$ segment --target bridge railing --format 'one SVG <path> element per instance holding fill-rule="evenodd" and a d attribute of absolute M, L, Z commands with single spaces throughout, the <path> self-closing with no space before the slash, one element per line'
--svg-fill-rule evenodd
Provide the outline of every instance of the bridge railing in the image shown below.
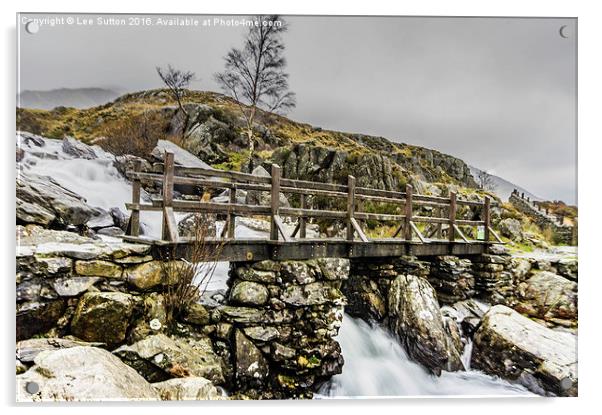
<path fill-rule="evenodd" d="M 265 216 L 270 218 L 270 240 L 288 242 L 295 238 L 306 238 L 308 218 L 317 218 L 343 221 L 346 225 L 346 240 L 353 241 L 357 238 L 363 242 L 370 242 L 359 222 L 368 220 L 399 223 L 392 238 L 402 237 L 404 241 L 412 241 L 415 234 L 421 243 L 428 243 L 435 232 L 442 236 L 442 225 L 447 225 L 447 241 L 454 242 L 461 240 L 465 243 L 471 243 L 476 241 L 489 242 L 492 235 L 498 243 L 503 242 L 491 227 L 491 200 L 488 196 L 482 202 L 457 199 L 457 193 L 451 192 L 449 197 L 423 195 L 415 193 L 412 185 L 406 185 L 405 192 L 377 189 L 357 186 L 355 177 L 350 175 L 346 185 L 282 178 L 280 167 L 274 163 L 271 167 L 271 177 L 259 176 L 240 172 L 175 166 L 173 153 L 166 152 L 163 163 L 154 163 L 152 172 L 142 172 L 140 163 L 134 163 L 133 170 L 128 170 L 127 175 L 132 181 L 132 202 L 125 205 L 131 212 L 127 235 L 135 237 L 140 236 L 140 211 L 162 211 L 162 241 L 177 242 L 183 240 L 179 237 L 175 212 L 219 214 L 227 218 L 220 237 L 235 239 L 235 218 L 239 216 Z M 206 190 L 229 189 L 229 202 L 225 203 L 211 201 L 174 199 L 174 189 L 175 185 L 189 185 Z M 270 202 L 268 206 L 237 203 L 237 190 L 270 192 Z M 315 209 L 308 205 L 311 196 L 318 196 L 346 200 L 346 209 Z M 399 206 L 403 214 L 372 213 L 359 210 L 357 205 L 365 201 Z M 152 181 L 162 186 L 162 197 L 151 199 L 151 203 L 141 203 L 141 181 Z M 457 219 L 458 206 L 480 207 L 480 218 L 476 220 Z M 298 195 L 299 207 L 280 207 L 280 193 Z M 459 227 L 483 227 L 482 238 L 470 241 Z M 288 236 L 282 217 L 297 218 L 297 224 L 292 234 Z M 426 206 L 443 216 L 426 216 L 417 214 L 416 207 Z M 433 228 L 430 235 L 424 236 L 416 224 L 420 223 L 432 224 Z"/>

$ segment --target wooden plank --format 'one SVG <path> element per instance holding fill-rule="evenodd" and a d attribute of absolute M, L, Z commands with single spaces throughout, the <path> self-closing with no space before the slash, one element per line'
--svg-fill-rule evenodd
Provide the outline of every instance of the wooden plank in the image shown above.
<path fill-rule="evenodd" d="M 279 232 L 282 236 L 285 242 L 290 242 L 291 240 L 287 234 L 286 234 L 284 225 L 280 216 L 278 215 L 274 215 L 273 220 Z"/>
<path fill-rule="evenodd" d="M 457 219 L 456 222 L 457 225 L 462 226 L 478 226 L 483 225 L 483 221 L 479 220 L 465 220 Z"/>
<path fill-rule="evenodd" d="M 346 239 L 350 241 L 354 240 L 354 230 L 353 226 L 352 219 L 354 219 L 355 203 L 355 190 L 356 180 L 354 176 L 348 175 L 348 183 L 347 212 L 346 235 Z"/>
<path fill-rule="evenodd" d="M 169 206 L 165 206 L 163 209 L 163 217 L 164 223 L 163 230 L 163 234 L 162 239 L 172 242 L 176 242 L 178 239 L 178 230 L 174 212 L 173 207 Z"/>
<path fill-rule="evenodd" d="M 234 171 L 227 171 L 209 168 L 188 167 L 176 166 L 175 169 L 175 174 L 179 176 L 194 176 L 215 177 L 233 180 L 238 180 L 253 183 L 262 183 L 269 184 L 272 180 L 268 177 L 260 176 Z M 153 166 L 153 171 L 158 172 L 164 172 L 164 164 L 160 163 L 155 163 Z"/>
<path fill-rule="evenodd" d="M 497 242 L 501 244 L 505 244 L 505 243 L 494 230 L 490 227 L 489 226 L 489 231 L 491 235 L 493 235 Z"/>
<path fill-rule="evenodd" d="M 404 228 L 405 227 L 405 223 L 403 221 L 398 227 L 394 233 L 393 236 L 393 238 L 396 238 L 401 232 Z"/>
<path fill-rule="evenodd" d="M 295 238 L 295 237 L 299 231 L 300 229 L 300 225 L 299 221 L 298 221 L 291 235 L 291 238 Z"/>
<path fill-rule="evenodd" d="M 353 228 L 358 235 L 361 241 L 364 242 L 369 242 L 369 240 L 361 228 L 359 224 L 355 218 L 351 218 L 350 222 L 353 227 Z"/>
<path fill-rule="evenodd" d="M 301 216 L 300 215 L 298 224 L 299 230 L 299 237 L 302 238 L 306 238 L 306 218 L 305 216 Z M 301 209 L 307 209 L 307 204 L 306 195 L 301 193 L 300 198 L 300 205 Z"/>
<path fill-rule="evenodd" d="M 471 243 L 466 237 L 460 229 L 455 223 L 453 226 L 454 231 L 458 234 L 465 243 Z"/>
<path fill-rule="evenodd" d="M 404 212 L 405 216 L 404 232 L 403 233 L 405 241 L 412 241 L 412 226 L 411 228 L 413 209 L 412 205 L 413 193 L 413 189 L 411 185 L 407 183 L 406 188 L 406 195 Z"/>
<path fill-rule="evenodd" d="M 344 219 L 347 217 L 347 213 L 342 211 L 335 211 L 312 209 L 288 208 L 283 207 L 279 209 L 279 213 L 283 216 L 287 216 L 298 217 L 302 216 L 309 217 L 321 218 L 338 219 Z"/>
<path fill-rule="evenodd" d="M 272 240 L 278 240 L 278 230 L 276 220 L 276 218 L 279 214 L 279 203 L 281 171 L 280 167 L 276 164 L 272 164 L 271 173 L 271 215 L 270 238 Z"/>
<path fill-rule="evenodd" d="M 320 190 L 336 192 L 340 192 L 347 193 L 347 186 L 338 184 L 317 182 L 301 180 L 281 178 L 281 186 L 291 188 L 316 190 Z"/>
<path fill-rule="evenodd" d="M 231 210 L 227 217 L 227 224 L 228 232 L 227 234 L 229 238 L 233 239 L 235 236 L 236 215 Z M 230 189 L 229 201 L 230 205 L 235 205 L 237 201 L 236 200 L 236 195 L 237 191 L 236 186 Z"/>
<path fill-rule="evenodd" d="M 187 201 L 181 200 L 175 200 L 171 203 L 175 211 L 182 212 L 198 212 L 228 214 L 233 213 L 241 216 L 244 215 L 263 215 L 267 216 L 271 214 L 271 208 L 268 206 L 264 206 L 241 204 L 220 203 L 214 202 Z M 153 206 L 158 207 L 162 207 L 162 199 L 152 199 Z"/>
<path fill-rule="evenodd" d="M 134 209 L 142 211 L 162 211 L 163 209 L 162 202 L 158 205 L 150 204 L 130 203 L 126 203 L 125 205 L 127 210 L 134 210 Z"/>
<path fill-rule="evenodd" d="M 128 230 L 129 230 L 128 234 L 134 236 L 139 236 L 140 230 L 140 209 L 132 209 L 129 221 Z M 132 204 L 139 205 L 140 201 L 141 189 L 141 184 L 140 179 L 134 178 L 132 182 Z M 134 172 L 139 172 L 141 168 L 141 160 L 134 160 L 133 166 Z"/>
<path fill-rule="evenodd" d="M 356 219 L 365 220 L 391 221 L 401 221 L 405 220 L 405 215 L 384 214 L 374 213 L 359 212 L 355 212 L 354 216 Z"/>
<path fill-rule="evenodd" d="M 455 224 L 457 211 L 456 198 L 456 193 L 451 191 L 450 196 L 449 218 L 448 239 L 452 244 L 455 240 Z"/>
<path fill-rule="evenodd" d="M 410 222 L 411 229 L 415 232 L 419 239 L 422 243 L 428 243 L 428 242 L 424 237 L 420 231 L 417 227 L 414 222 Z"/>

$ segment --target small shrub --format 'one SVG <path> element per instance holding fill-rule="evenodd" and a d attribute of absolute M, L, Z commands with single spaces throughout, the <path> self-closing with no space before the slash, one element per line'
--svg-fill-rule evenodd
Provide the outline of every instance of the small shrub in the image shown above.
<path fill-rule="evenodd" d="M 148 111 L 138 115 L 118 120 L 113 121 L 103 129 L 102 134 L 105 138 L 98 144 L 104 149 L 116 155 L 121 155 L 130 154 L 144 158 L 148 157 L 156 145 L 158 140 L 164 137 L 166 124 L 164 119 L 157 113 Z"/>

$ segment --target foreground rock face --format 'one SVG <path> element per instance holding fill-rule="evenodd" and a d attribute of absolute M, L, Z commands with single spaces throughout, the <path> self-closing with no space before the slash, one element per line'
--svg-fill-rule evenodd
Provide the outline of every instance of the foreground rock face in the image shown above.
<path fill-rule="evenodd" d="M 30 173 L 20 172 L 16 180 L 16 212 L 17 222 L 28 223 L 33 223 L 45 226 L 54 225 L 60 227 L 65 227 L 69 225 L 83 225 L 94 215 L 94 209 L 87 205 L 86 201 L 78 195 L 64 188 L 51 178 Z"/>
<path fill-rule="evenodd" d="M 159 394 L 144 378 L 109 352 L 99 348 L 78 346 L 54 351 L 44 351 L 36 356 L 34 366 L 22 375 L 17 376 L 17 401 L 23 402 L 30 401 L 110 401 L 159 400 Z M 27 391 L 27 387 L 30 382 L 35 382 L 39 388 L 37 393 L 31 394 Z"/>
<path fill-rule="evenodd" d="M 471 362 L 473 368 L 513 381 L 517 381 L 536 393 L 563 396 L 577 396 L 577 359 L 576 338 L 571 335 L 554 331 L 539 324 L 503 305 L 498 305 L 491 308 L 485 315 L 475 336 Z"/>
<path fill-rule="evenodd" d="M 543 271 L 536 273 L 526 281 L 520 284 L 518 288 L 519 301 L 515 308 L 518 311 L 529 316 L 567 327 L 577 326 L 577 284 L 574 282 L 548 271 Z"/>
<path fill-rule="evenodd" d="M 435 374 L 440 374 L 442 370 L 454 371 L 464 369 L 461 359 L 461 345 L 454 341 L 453 337 L 443 319 L 434 289 L 430 285 L 425 279 L 411 275 L 400 275 L 392 282 L 388 299 L 390 326 L 391 330 L 396 333 L 411 358 L 417 361 Z"/>
<path fill-rule="evenodd" d="M 152 384 L 162 400 L 218 400 L 223 398 L 215 386 L 209 380 L 202 377 L 188 377 L 186 378 L 176 378 L 165 381 Z"/>
<path fill-rule="evenodd" d="M 208 339 L 197 339 L 171 338 L 163 334 L 155 334 L 147 337 L 130 346 L 126 345 L 116 349 L 114 353 L 144 376 L 148 380 L 152 382 L 162 381 L 174 377 L 200 376 L 221 384 L 224 380 L 219 359 L 214 353 Z"/>

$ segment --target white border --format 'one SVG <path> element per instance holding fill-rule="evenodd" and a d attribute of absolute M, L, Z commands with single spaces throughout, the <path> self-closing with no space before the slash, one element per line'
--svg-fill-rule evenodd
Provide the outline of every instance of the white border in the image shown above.
<path fill-rule="evenodd" d="M 318 411 L 336 413 L 385 411 L 411 413 L 466 414 L 472 412 L 507 415 L 512 412 L 580 413 L 596 407 L 602 395 L 599 386 L 602 382 L 600 350 L 601 344 L 601 311 L 598 305 L 602 278 L 601 265 L 595 258 L 600 255 L 601 183 L 600 148 L 602 115 L 600 101 L 602 96 L 600 54 L 602 18 L 595 1 L 528 1 L 524 0 L 484 1 L 471 0 L 407 1 L 396 3 L 381 0 L 332 2 L 321 0 L 305 0 L 299 3 L 271 0 L 205 2 L 201 1 L 135 2 L 127 4 L 122 0 L 107 0 L 91 2 L 69 0 L 37 1 L 21 0 L 12 4 L 2 1 L 0 17 L 3 28 L 3 87 L 2 111 L 4 172 L 2 213 L 5 223 L 1 248 L 3 269 L 4 295 L 3 312 L 6 331 L 1 373 L 4 402 L 10 412 L 30 412 L 30 407 L 14 407 L 13 343 L 14 335 L 14 291 L 12 281 L 14 266 L 14 180 L 13 158 L 16 84 L 16 33 L 15 28 L 16 12 L 87 12 L 204 13 L 235 14 L 258 13 L 307 14 L 388 15 L 505 16 L 579 17 L 579 135 L 580 279 L 579 399 L 470 399 L 422 399 L 298 402 L 222 402 L 215 404 L 200 403 L 181 405 L 154 405 L 136 409 L 152 414 L 164 414 L 166 410 L 191 412 L 248 413 L 285 412 L 289 415 Z M 40 408 L 46 414 L 80 412 L 99 414 L 121 405 L 108 403 L 101 406 L 69 407 L 52 405 Z"/>

